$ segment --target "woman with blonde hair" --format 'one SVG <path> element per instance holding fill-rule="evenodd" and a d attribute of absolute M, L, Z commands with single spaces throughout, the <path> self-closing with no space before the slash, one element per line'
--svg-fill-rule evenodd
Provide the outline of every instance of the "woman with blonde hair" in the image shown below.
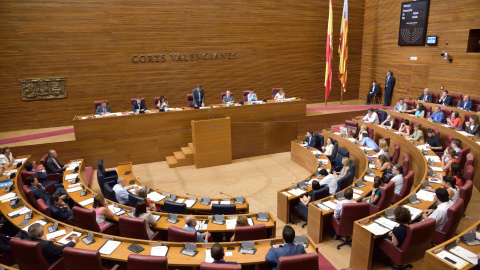
<path fill-rule="evenodd" d="M 342 168 L 340 172 L 336 172 L 336 171 L 333 173 L 337 175 L 339 179 L 347 175 L 350 171 L 350 159 L 347 157 L 343 157 L 342 162 L 343 167 Z"/>
<path fill-rule="evenodd" d="M 384 155 L 380 155 L 377 160 L 377 167 L 380 172 L 382 172 L 382 178 L 384 182 L 388 182 L 393 176 L 393 170 L 391 160 Z"/>
<path fill-rule="evenodd" d="M 420 141 L 421 143 L 425 143 L 424 139 L 424 135 L 422 130 L 421 128 L 421 124 L 414 124 L 414 132 L 409 136 L 405 138 L 408 140 Z"/>
<path fill-rule="evenodd" d="M 384 127 L 388 129 L 392 129 L 394 125 L 395 121 L 395 119 L 391 116 L 393 115 L 389 115 L 385 118 L 387 119 L 381 123 L 380 126 Z"/>
<path fill-rule="evenodd" d="M 389 160 L 391 157 L 389 150 L 389 147 L 386 141 L 387 140 L 381 139 L 379 141 L 379 149 L 378 156 L 385 155 Z"/>
<path fill-rule="evenodd" d="M 285 99 L 285 91 L 284 93 L 283 89 L 280 89 L 278 93 L 275 95 L 274 100 L 276 101 L 281 99 Z"/>

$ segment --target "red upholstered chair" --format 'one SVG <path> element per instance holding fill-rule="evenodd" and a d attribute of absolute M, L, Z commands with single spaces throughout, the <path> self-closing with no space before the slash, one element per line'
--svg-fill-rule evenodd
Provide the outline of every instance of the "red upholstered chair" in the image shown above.
<path fill-rule="evenodd" d="M 393 195 L 391 203 L 394 204 L 398 202 L 402 199 L 406 197 L 410 192 L 414 182 L 414 176 L 415 172 L 414 171 L 410 171 L 403 179 L 403 185 L 402 189 L 399 194 L 395 194 Z"/>
<path fill-rule="evenodd" d="M 284 88 L 272 88 L 272 100 L 273 100 L 275 96 L 279 91 L 283 89 Z"/>
<path fill-rule="evenodd" d="M 48 158 L 48 154 L 45 155 L 41 157 L 40 162 L 42 164 L 46 171 L 46 172 L 48 175 L 47 181 L 55 181 L 62 182 L 63 180 L 62 176 L 61 176 L 58 174 L 49 172 L 47 167 L 46 165 L 46 161 Z"/>
<path fill-rule="evenodd" d="M 381 139 L 385 140 L 388 146 L 390 146 L 390 137 L 385 137 L 383 138 L 378 138 L 378 141 L 376 142 L 378 145 Z"/>
<path fill-rule="evenodd" d="M 437 131 L 437 129 L 432 127 L 433 132 L 434 130 L 435 135 L 439 137 L 440 139 L 440 133 L 438 129 Z"/>
<path fill-rule="evenodd" d="M 244 241 L 251 240 L 266 239 L 267 237 L 266 227 L 265 224 L 261 224 L 257 225 L 248 226 L 236 227 L 235 229 L 234 240 L 232 241 Z"/>
<path fill-rule="evenodd" d="M 374 129 L 371 127 L 367 126 L 367 131 L 369 136 L 373 141 L 374 137 L 375 133 L 374 134 Z"/>
<path fill-rule="evenodd" d="M 455 107 L 458 106 L 463 99 L 461 94 L 450 94 L 450 95 L 452 99 L 452 101 L 451 106 Z"/>
<path fill-rule="evenodd" d="M 426 250 L 430 248 L 435 228 L 435 219 L 427 219 L 427 220 L 409 225 L 407 229 L 406 237 L 402 245 L 399 247 L 394 246 L 391 240 L 384 239 L 379 248 L 395 263 L 399 265 L 398 269 L 405 269 L 401 266 L 409 264 L 423 258 Z M 410 269 L 413 266 L 409 265 Z"/>
<path fill-rule="evenodd" d="M 187 107 L 189 107 L 193 108 L 194 106 L 193 102 L 193 98 L 192 94 L 187 94 Z"/>
<path fill-rule="evenodd" d="M 168 241 L 173 242 L 197 242 L 197 238 L 196 231 L 193 231 L 175 227 L 175 226 L 169 226 L 168 229 Z"/>
<path fill-rule="evenodd" d="M 437 93 L 431 93 L 432 95 L 432 103 L 436 103 L 434 104 L 438 103 L 439 98 L 439 94 Z"/>
<path fill-rule="evenodd" d="M 472 110 L 473 111 L 475 112 L 480 111 L 480 98 L 472 97 L 470 97 L 470 101 L 471 99 L 473 103 Z"/>
<path fill-rule="evenodd" d="M 444 113 L 445 117 L 446 118 L 450 118 L 452 114 L 453 111 L 450 109 L 441 107 L 441 111 Z"/>
<path fill-rule="evenodd" d="M 94 211 L 92 210 L 79 207 L 76 206 L 72 208 L 73 212 L 73 216 L 74 220 L 77 225 L 78 226 L 86 230 L 103 233 L 105 234 L 116 235 L 116 229 L 114 225 L 112 224 L 107 225 L 106 227 L 101 230 L 100 229 L 97 222 L 96 221 L 96 215 Z"/>
<path fill-rule="evenodd" d="M 394 152 L 392 158 L 392 165 L 394 165 L 398 163 L 398 161 L 400 154 L 400 144 L 398 143 L 395 144 Z"/>
<path fill-rule="evenodd" d="M 473 180 L 473 175 L 474 167 L 471 165 L 469 165 L 465 167 L 464 173 L 464 177 L 466 181 L 469 180 Z"/>
<path fill-rule="evenodd" d="M 403 123 L 404 119 L 403 117 L 397 116 L 394 115 L 393 117 L 395 121 L 394 126 L 393 124 L 393 129 L 398 130 L 401 124 Z"/>
<path fill-rule="evenodd" d="M 473 166 L 474 159 L 474 155 L 470 153 L 466 155 L 466 160 L 465 167 L 470 165 Z"/>
<path fill-rule="evenodd" d="M 467 129 L 466 128 L 466 121 L 467 123 L 470 119 L 471 115 L 469 114 L 465 114 L 464 117 L 463 125 L 461 126 L 463 126 L 463 130 Z"/>
<path fill-rule="evenodd" d="M 402 166 L 404 171 L 409 171 L 409 158 L 408 154 L 403 154 L 402 157 L 403 161 Z"/>
<path fill-rule="evenodd" d="M 49 206 L 47 205 L 46 204 L 43 199 L 41 199 L 41 198 L 37 200 L 37 204 L 38 208 L 37 209 L 45 215 L 49 217 L 53 217 L 51 215 L 51 210 Z"/>
<path fill-rule="evenodd" d="M 463 213 L 464 215 L 467 208 L 472 195 L 473 187 L 473 182 L 470 180 L 466 181 L 463 187 L 459 189 L 459 198 L 463 199 L 464 203 L 464 208 Z"/>
<path fill-rule="evenodd" d="M 98 106 L 100 106 L 102 101 L 94 101 L 94 103 L 95 111 L 96 111 Z M 107 100 L 105 100 L 107 105 L 109 105 L 109 101 Z"/>
<path fill-rule="evenodd" d="M 458 198 L 454 204 L 447 210 L 447 217 L 448 219 L 442 230 L 436 230 L 432 242 L 435 244 L 440 244 L 453 237 L 460 221 L 463 216 L 464 210 L 464 202 L 462 198 Z"/>
<path fill-rule="evenodd" d="M 21 171 L 20 173 L 22 180 L 22 185 L 26 185 L 25 184 L 24 180 L 29 176 L 34 175 L 32 176 L 37 176 L 36 172 Z M 46 190 L 50 195 L 54 193 L 56 190 L 57 188 L 52 184 L 50 184 L 44 187 Z M 51 181 L 61 180 L 59 181 L 61 184 L 62 180 L 62 177 L 58 174 L 51 174 L 47 179 L 48 182 L 49 180 L 49 178 L 53 180 Z M 52 176 L 54 177 L 50 177 L 51 176 Z"/>
<path fill-rule="evenodd" d="M 154 97 L 154 102 L 153 100 L 154 104 L 153 108 L 155 109 L 159 109 L 157 105 L 160 99 L 160 97 Z"/>
<path fill-rule="evenodd" d="M 358 122 L 350 120 L 345 120 L 345 127 L 349 127 L 353 129 L 354 131 L 355 129 L 354 137 L 357 137 L 358 135 L 359 130 L 358 126 Z"/>
<path fill-rule="evenodd" d="M 131 107 L 134 103 L 135 101 L 136 103 L 137 98 L 131 98 Z M 144 98 L 141 98 L 141 102 L 144 103 L 145 103 L 145 102 Z"/>
<path fill-rule="evenodd" d="M 450 147 L 451 146 L 451 142 L 452 142 L 454 138 L 452 134 L 446 133 L 444 139 L 443 143 L 444 145 L 444 149 L 446 149 Z"/>
<path fill-rule="evenodd" d="M 224 92 L 222 93 L 221 94 L 221 98 L 220 103 L 222 103 L 224 95 L 225 97 L 226 95 L 226 93 Z"/>
<path fill-rule="evenodd" d="M 124 216 L 120 216 L 118 225 L 119 229 L 120 236 L 130 238 L 148 240 L 158 240 L 159 236 L 160 236 L 158 231 L 154 233 L 151 237 L 148 236 L 146 228 L 146 220 L 144 219 L 134 217 Z"/>
<path fill-rule="evenodd" d="M 96 270 L 101 269 L 105 270 L 109 269 L 113 270 L 114 269 L 120 269 L 120 266 L 117 264 L 111 267 L 102 266 L 102 262 L 100 254 L 98 250 L 89 250 L 77 248 L 70 247 L 66 247 L 63 251 L 63 263 L 65 270 Z"/>
<path fill-rule="evenodd" d="M 290 256 L 283 256 L 279 258 L 278 269 L 279 270 L 317 270 L 319 269 L 318 254 L 316 253 L 307 253 L 305 254 L 296 255 Z"/>
<path fill-rule="evenodd" d="M 36 209 L 38 209 L 38 207 L 36 199 L 35 199 L 33 191 L 30 190 L 28 186 L 25 185 L 22 187 L 25 195 L 27 199 L 31 206 L 32 206 Z"/>
<path fill-rule="evenodd" d="M 381 188 L 381 196 L 379 200 L 378 201 L 377 205 L 370 204 L 369 207 L 370 215 L 372 215 L 378 212 L 383 210 L 389 206 L 391 201 L 394 194 L 394 185 L 395 185 L 393 181 L 390 181 L 388 184 Z"/>
<path fill-rule="evenodd" d="M 61 258 L 50 265 L 48 264 L 42 253 L 41 243 L 37 242 L 12 238 L 10 241 L 11 251 L 14 258 L 16 262 L 20 269 L 25 270 L 46 270 L 63 269 L 62 262 L 63 258 Z"/>
<path fill-rule="evenodd" d="M 431 106 L 424 106 L 425 108 L 425 113 L 424 118 L 429 118 L 432 113 L 432 109 Z"/>
<path fill-rule="evenodd" d="M 249 90 L 245 91 L 244 90 L 242 96 L 243 98 L 243 102 L 248 102 L 248 98 Z"/>
<path fill-rule="evenodd" d="M 341 244 L 337 245 L 337 249 L 344 245 L 350 245 L 351 241 L 351 237 L 353 233 L 353 225 L 355 221 L 363 218 L 369 215 L 369 202 L 364 202 L 362 203 L 353 203 L 343 204 L 342 211 L 342 215 L 341 213 L 340 219 L 336 219 L 332 214 L 332 226 L 338 236 L 345 236 L 346 240 Z"/>
<path fill-rule="evenodd" d="M 130 254 L 128 257 L 127 266 L 127 270 L 145 270 L 149 269 L 164 270 L 168 270 L 168 261 L 167 257 L 163 256 L 152 256 L 148 255 Z"/>
<path fill-rule="evenodd" d="M 470 152 L 470 147 L 464 147 L 464 148 L 460 150 L 457 154 L 458 155 L 458 159 L 460 167 L 464 167 L 466 162 L 466 157 Z"/>
<path fill-rule="evenodd" d="M 202 262 L 200 265 L 200 270 L 240 270 L 242 269 L 241 264 L 224 264 L 212 263 Z"/>
<path fill-rule="evenodd" d="M 413 110 L 415 107 L 415 101 L 413 100 L 404 100 L 404 101 L 407 105 L 407 110 Z"/>

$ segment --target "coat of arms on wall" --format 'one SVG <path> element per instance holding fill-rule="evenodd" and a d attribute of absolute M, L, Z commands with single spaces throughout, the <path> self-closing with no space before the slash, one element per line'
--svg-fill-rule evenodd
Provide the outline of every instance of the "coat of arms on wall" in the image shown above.
<path fill-rule="evenodd" d="M 38 79 L 20 79 L 19 81 L 21 89 L 21 98 L 26 101 L 38 100 L 51 99 L 57 99 L 66 98 L 67 94 L 65 89 L 66 78 L 40 78 Z"/>

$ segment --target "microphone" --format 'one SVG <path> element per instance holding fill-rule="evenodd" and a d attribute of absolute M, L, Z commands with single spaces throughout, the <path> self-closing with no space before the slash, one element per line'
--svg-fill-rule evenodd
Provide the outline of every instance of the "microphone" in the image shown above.
<path fill-rule="evenodd" d="M 220 194 L 228 196 L 233 198 L 237 198 L 236 197 L 222 192 L 220 192 Z"/>
<path fill-rule="evenodd" d="M 204 198 L 201 196 L 189 193 L 185 193 L 190 196 L 194 196 L 200 198 Z"/>

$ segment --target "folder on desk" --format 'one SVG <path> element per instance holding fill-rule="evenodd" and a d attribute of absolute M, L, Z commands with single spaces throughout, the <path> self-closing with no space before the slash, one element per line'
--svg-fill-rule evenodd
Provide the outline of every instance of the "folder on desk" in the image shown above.
<path fill-rule="evenodd" d="M 120 241 L 108 240 L 102 245 L 103 246 L 99 249 L 99 253 L 105 255 L 111 255 L 115 250 L 121 243 Z"/>

